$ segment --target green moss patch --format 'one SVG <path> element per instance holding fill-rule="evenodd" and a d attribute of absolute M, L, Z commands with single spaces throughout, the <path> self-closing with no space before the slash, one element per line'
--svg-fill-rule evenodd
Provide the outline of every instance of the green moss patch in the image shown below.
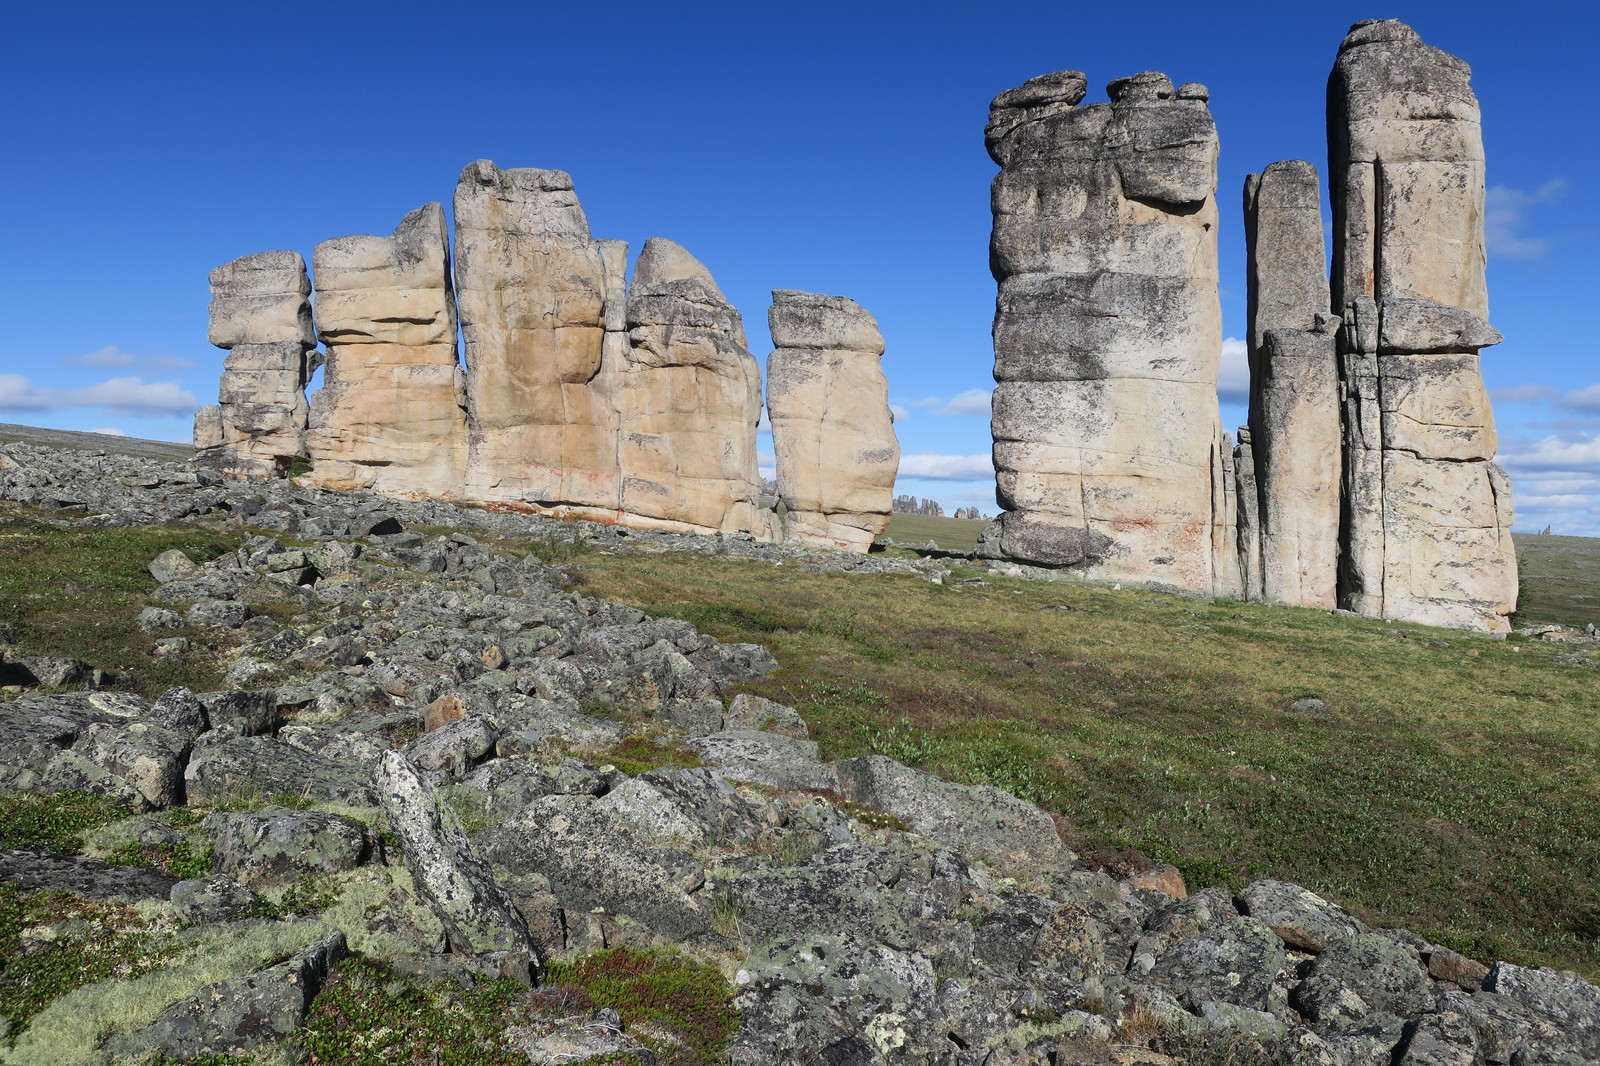
<path fill-rule="evenodd" d="M 546 969 L 546 982 L 552 989 L 573 988 L 596 1006 L 617 1009 L 630 1036 L 651 1048 L 663 1066 L 708 1066 L 722 1061 L 721 1055 L 739 1024 L 739 1014 L 732 1004 L 732 990 L 719 970 L 675 953 L 618 948 L 589 955 L 572 962 L 552 962 Z"/>
<path fill-rule="evenodd" d="M 75 790 L 56 793 L 24 793 L 0 795 L 0 850 L 25 849 L 43 849 L 70 854 L 82 850 L 84 834 L 127 817 L 129 812 L 117 801 Z"/>
<path fill-rule="evenodd" d="M 654 769 L 685 769 L 703 766 L 704 762 L 695 755 L 674 744 L 668 744 L 652 738 L 641 736 L 631 736 L 624 739 L 600 757 L 631 777 Z"/>

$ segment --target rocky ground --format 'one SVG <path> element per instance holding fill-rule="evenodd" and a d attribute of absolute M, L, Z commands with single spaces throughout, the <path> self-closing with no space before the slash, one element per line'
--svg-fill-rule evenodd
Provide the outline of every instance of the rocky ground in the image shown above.
<path fill-rule="evenodd" d="M 5 1029 L 4 1062 L 221 1061 L 432 1061 L 1028 1064 L 1286 1061 L 1316 1066 L 1600 1062 L 1600 990 L 1570 974 L 1470 960 L 1402 930 L 1370 929 L 1330 901 L 1278 880 L 1189 894 L 1176 870 L 1161 866 L 1118 880 L 1079 861 L 1045 812 L 994 788 L 953 784 L 879 756 L 824 762 L 795 711 L 736 691 L 778 665 L 761 645 L 722 644 L 689 625 L 576 593 L 561 547 L 581 536 L 608 550 L 734 554 L 816 569 L 916 570 L 938 580 L 950 563 L 809 551 L 734 538 L 680 537 L 302 488 L 290 482 L 218 483 L 172 462 L 14 444 L 0 446 L 0 499 L 69 512 L 59 520 L 106 527 L 189 521 L 250 529 L 238 550 L 201 564 L 175 551 L 149 561 L 159 585 L 139 624 L 163 635 L 157 653 L 184 657 L 222 641 L 231 650 L 225 690 L 140 697 L 72 654 L 1 659 L 0 793 L 98 796 L 126 810 L 86 834 L 81 854 L 40 848 L 0 853 L 0 891 L 21 915 L 0 985 L 31 961 L 142 937 L 117 966 L 38 996 Z M 389 988 L 502 987 L 507 979 L 536 989 L 498 1002 L 480 1044 L 515 1058 L 377 1057 L 380 1028 L 328 1045 L 330 1019 L 375 972 Z M 720 971 L 738 1016 L 700 1036 L 569 990 L 584 962 L 612 949 Z M 533 552 L 497 546 L 509 537 L 532 538 Z"/>

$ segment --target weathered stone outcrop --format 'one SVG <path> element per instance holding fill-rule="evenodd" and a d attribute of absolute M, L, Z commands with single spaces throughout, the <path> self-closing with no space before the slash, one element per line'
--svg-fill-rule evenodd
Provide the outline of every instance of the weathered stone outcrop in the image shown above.
<path fill-rule="evenodd" d="M 1231 545 L 1233 516 L 1224 514 L 1222 435 L 1214 398 L 1221 342 L 1215 245 L 1217 140 L 1203 85 L 1174 88 L 1167 76 L 1149 71 L 1110 83 L 1111 102 L 1080 106 L 1087 84 L 1082 72 L 1066 71 L 1037 78 L 994 99 L 985 136 L 990 154 L 1003 167 L 992 188 L 991 268 L 999 284 L 995 322 L 994 457 L 1002 516 L 982 550 L 1025 562 L 1072 568 L 1092 577 L 1152 581 L 1207 591 L 1237 589 L 1237 563 L 1217 556 L 1219 545 Z"/>
<path fill-rule="evenodd" d="M 650 238 L 641 252 L 626 299 L 627 352 L 617 391 L 620 431 L 621 508 L 630 525 L 698 532 L 770 532 L 770 514 L 759 507 L 760 486 L 755 439 L 761 408 L 761 369 L 748 351 L 740 313 L 728 303 L 707 269 L 681 246 L 662 238 Z"/>
<path fill-rule="evenodd" d="M 465 385 L 456 350 L 457 321 L 451 279 L 449 242 L 442 205 L 433 202 L 407 214 L 391 236 L 346 236 L 319 243 L 313 257 L 316 332 L 327 349 L 323 385 L 312 397 L 306 447 L 314 465 L 310 476 L 317 484 L 336 489 L 369 488 L 391 494 L 452 498 L 461 495 L 466 453 Z"/>
<path fill-rule="evenodd" d="M 294 459 L 306 456 L 305 437 L 308 409 L 303 389 L 314 366 L 307 354 L 315 345 L 309 302 L 310 284 L 301 254 L 291 251 L 268 251 L 235 259 L 211 271 L 210 342 L 229 351 L 219 387 L 219 404 L 202 408 L 195 418 L 196 465 L 232 479 L 283 473 Z"/>
<path fill-rule="evenodd" d="M 775 349 L 768 359 L 767 407 L 772 426 L 779 496 L 786 507 L 784 539 L 864 551 L 888 524 L 899 452 L 888 404 L 888 387 L 880 363 L 885 343 L 873 317 L 851 299 L 775 289 L 768 318 Z"/>
<path fill-rule="evenodd" d="M 1466 62 L 1423 43 L 1413 29 L 1395 20 L 1357 22 L 1343 43 L 1329 83 L 1330 186 L 1334 215 L 1333 308 L 1344 316 L 1339 366 L 1345 384 L 1344 537 L 1339 596 L 1342 606 L 1366 615 L 1503 632 L 1516 598 L 1516 566 L 1509 531 L 1512 510 L 1509 479 L 1493 462 L 1497 436 L 1479 371 L 1478 351 L 1500 339 L 1488 324 L 1483 232 L 1484 168 L 1479 113 Z"/>
<path fill-rule="evenodd" d="M 464 169 L 456 189 L 454 206 L 457 295 L 465 348 L 469 436 L 464 498 L 484 502 L 510 502 L 545 511 L 614 514 L 618 506 L 616 412 L 593 384 L 601 369 L 607 268 L 566 172 L 536 169 L 502 170 L 482 159 Z"/>
<path fill-rule="evenodd" d="M 1241 507 L 1253 515 L 1246 522 L 1260 542 L 1240 545 L 1249 593 L 1270 603 L 1334 608 L 1338 557 L 1341 428 L 1335 333 L 1338 321 L 1326 312 L 1329 303 L 1317 173 L 1308 161 L 1276 162 L 1246 180 L 1244 199 L 1247 244 L 1251 389 L 1248 435 L 1242 429 L 1239 458 Z"/>

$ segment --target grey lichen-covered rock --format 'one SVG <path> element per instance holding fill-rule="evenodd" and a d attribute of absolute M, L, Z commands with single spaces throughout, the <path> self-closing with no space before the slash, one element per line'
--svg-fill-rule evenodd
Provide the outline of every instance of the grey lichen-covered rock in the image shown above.
<path fill-rule="evenodd" d="M 269 806 L 255 811 L 220 811 L 207 815 L 201 826 L 214 842 L 213 867 L 251 888 L 287 884 L 313 874 L 328 874 L 353 869 L 372 858 L 376 842 L 372 830 L 353 819 L 334 814 Z"/>
<path fill-rule="evenodd" d="M 705 768 L 677 770 L 654 770 L 624 781 L 611 789 L 597 802 L 643 836 L 664 843 L 675 841 L 688 845 L 713 844 L 723 846 L 752 841 L 770 824 L 759 806 L 744 798 L 718 774 Z"/>
<path fill-rule="evenodd" d="M 1076 858 L 1060 839 L 1049 815 L 1035 806 L 988 785 L 961 785 L 906 766 L 882 756 L 872 755 L 834 763 L 843 795 L 854 802 L 905 821 L 911 828 L 944 846 L 1001 863 L 1037 868 L 1071 864 Z"/>
<path fill-rule="evenodd" d="M 767 407 L 771 421 L 779 496 L 788 511 L 783 520 L 785 540 L 864 551 L 887 526 L 900 453 L 888 401 L 888 386 L 880 364 L 885 343 L 874 319 L 851 298 L 775 289 L 768 319 L 775 349 L 768 358 Z"/>
<path fill-rule="evenodd" d="M 1338 906 L 1303 888 L 1286 882 L 1263 879 L 1252 882 L 1241 891 L 1240 898 L 1248 915 L 1259 920 L 1291 946 L 1312 953 L 1319 953 L 1336 941 L 1367 931 L 1367 926 Z"/>
<path fill-rule="evenodd" d="M 723 721 L 723 728 L 730 730 L 751 730 L 781 733 L 799 739 L 809 739 L 809 730 L 800 714 L 794 709 L 759 696 L 741 693 L 729 701 Z"/>
<path fill-rule="evenodd" d="M 911 922 L 915 910 L 912 899 L 887 890 L 897 879 L 908 856 L 890 849 L 846 845 L 823 851 L 791 867 L 752 870 L 732 881 L 729 888 L 739 914 L 739 934 L 750 945 L 759 945 L 793 936 L 795 930 L 805 930 L 808 935 L 837 935 L 861 943 L 880 943 L 902 951 L 912 946 Z"/>
<path fill-rule="evenodd" d="M 1491 460 L 1497 448 L 1493 419 L 1478 367 L 1478 350 L 1499 338 L 1488 325 L 1483 226 L 1484 166 L 1479 110 L 1466 62 L 1423 43 L 1414 30 L 1395 19 L 1355 23 L 1341 46 L 1329 86 L 1330 189 L 1334 215 L 1333 307 L 1346 319 L 1339 347 L 1344 400 L 1346 530 L 1340 565 L 1340 606 L 1365 615 L 1504 633 L 1517 596 L 1516 562 L 1509 532 L 1512 511 L 1509 479 Z"/>
<path fill-rule="evenodd" d="M 1316 1021 L 1355 1020 L 1375 1011 L 1404 1016 L 1419 1014 L 1433 1007 L 1436 999 L 1422 965 L 1407 949 L 1390 938 L 1371 933 L 1362 933 L 1334 941 L 1318 956 L 1305 980 L 1296 989 L 1293 996 L 1301 1011 Z"/>
<path fill-rule="evenodd" d="M 343 800 L 357 805 L 376 806 L 371 773 L 366 767 L 345 764 L 301 750 L 271 738 L 251 736 L 225 736 L 217 740 L 197 744 L 184 772 L 189 803 L 223 804 L 233 797 L 305 796 Z"/>
<path fill-rule="evenodd" d="M 201 572 L 200 567 L 188 558 L 186 554 L 177 549 L 171 549 L 155 557 L 146 567 L 158 582 L 164 583 L 175 580 L 193 578 Z"/>
<path fill-rule="evenodd" d="M 114 1039 L 108 1049 L 122 1056 L 155 1051 L 183 1062 L 207 1055 L 240 1056 L 269 1047 L 300 1029 L 314 996 L 347 950 L 344 935 L 336 931 L 282 963 L 259 972 L 215 983 L 166 1008 L 157 1020 L 137 1032 Z"/>
<path fill-rule="evenodd" d="M 442 815 L 431 786 L 402 753 L 390 751 L 380 761 L 377 779 L 381 802 L 390 827 L 400 839 L 406 863 L 417 892 L 442 923 L 453 951 L 474 955 L 503 952 L 527 959 L 534 977 L 542 970 L 542 957 L 521 915 L 494 879 L 479 852 L 453 820 Z"/>
<path fill-rule="evenodd" d="M 128 866 L 110 866 L 98 860 L 29 850 L 0 851 L 0 884 L 13 883 L 20 889 L 60 891 L 99 900 L 121 900 L 132 902 L 150 899 L 166 900 L 177 879 L 151 868 Z"/>
<path fill-rule="evenodd" d="M 180 881 L 172 887 L 169 898 L 179 919 L 189 924 L 202 924 L 228 921 L 263 913 L 266 908 L 261 897 L 232 878 L 220 874 Z"/>
<path fill-rule="evenodd" d="M 1240 917 L 1221 922 L 1176 943 L 1159 957 L 1146 980 L 1165 987 L 1194 1005 L 1207 1000 L 1231 1003 L 1259 1010 L 1267 1008 L 1270 991 L 1286 961 L 1282 941 L 1258 919 Z"/>
<path fill-rule="evenodd" d="M 1427 1015 L 1408 1025 L 1394 1060 L 1395 1066 L 1480 1066 L 1484 1061 L 1476 1029 L 1468 1018 L 1459 1012 L 1445 1010 Z"/>
<path fill-rule="evenodd" d="M 785 789 L 809 789 L 826 792 L 838 792 L 839 776 L 833 766 L 820 762 L 818 743 L 778 734 L 747 730 L 731 730 L 692 738 L 684 744 L 729 779 Z"/>
<path fill-rule="evenodd" d="M 1223 436 L 1214 401 L 1222 337 L 1217 291 L 1215 173 L 1217 137 L 1203 94 L 1178 92 L 1166 76 L 1149 71 L 1110 83 L 1111 102 L 1079 106 L 1085 77 L 1063 71 L 1001 95 L 992 103 L 985 142 L 1001 170 L 992 187 L 991 269 L 999 285 L 995 322 L 994 459 L 1002 517 L 982 550 L 1027 563 L 1073 569 L 1091 577 L 1158 582 L 1208 592 L 1236 592 L 1240 583 L 1221 477 Z"/>
<path fill-rule="evenodd" d="M 1600 988 L 1579 979 L 1544 970 L 1537 970 L 1501 961 L 1494 965 L 1483 985 L 1485 991 L 1507 997 L 1521 1004 L 1562 1031 L 1572 1052 L 1590 1059 L 1600 1059 Z"/>
<path fill-rule="evenodd" d="M 538 874 L 546 878 L 563 908 L 582 912 L 600 909 L 607 914 L 630 919 L 657 935 L 681 941 L 695 942 L 712 934 L 709 916 L 688 893 L 704 884 L 704 869 L 687 853 L 645 845 L 626 823 L 589 796 L 548 796 L 501 824 L 485 830 L 480 838 L 487 861 L 514 874 Z"/>

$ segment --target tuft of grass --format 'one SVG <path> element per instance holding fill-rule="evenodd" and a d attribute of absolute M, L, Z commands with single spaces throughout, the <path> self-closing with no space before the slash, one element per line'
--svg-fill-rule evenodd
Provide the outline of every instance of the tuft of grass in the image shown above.
<path fill-rule="evenodd" d="M 68 790 L 57 793 L 21 793 L 0 795 L 0 850 L 21 849 L 42 849 L 70 854 L 81 851 L 84 834 L 126 817 L 131 813 L 117 801 L 76 790 Z"/>
<path fill-rule="evenodd" d="M 1595 718 L 1594 668 L 1570 661 L 1571 647 L 1520 638 L 1494 642 L 1454 631 L 1331 616 L 1324 612 L 1060 582 L 1025 582 L 983 571 L 985 586 L 935 585 L 905 575 L 819 574 L 730 558 L 713 565 L 674 554 L 619 553 L 590 560 L 590 592 L 661 616 L 688 617 L 715 607 L 725 640 L 760 642 L 774 652 L 784 669 L 740 689 L 798 708 L 830 759 L 877 752 L 956 780 L 994 785 L 1045 807 L 1084 852 L 1136 852 L 1179 867 L 1193 888 L 1275 876 L 1336 899 L 1376 925 L 1409 928 L 1466 954 L 1600 974 L 1600 946 L 1591 933 L 1600 905 L 1600 719 Z M 740 627 L 738 611 L 752 604 L 798 625 Z M 1326 700 L 1333 713 L 1301 716 L 1284 708 L 1307 694 Z"/>
<path fill-rule="evenodd" d="M 85 529 L 43 521 L 45 511 L 0 501 L 0 551 L 7 563 L 0 567 L 0 624 L 12 630 L 18 641 L 12 655 L 73 655 L 130 682 L 121 686 L 153 698 L 175 684 L 202 691 L 220 688 L 225 670 L 218 657 L 206 654 L 169 658 L 153 655 L 154 642 L 165 634 L 143 634 L 133 622 L 158 585 L 145 566 L 159 553 L 177 547 L 199 563 L 236 548 L 243 534 L 187 525 L 102 529 Z"/>
<path fill-rule="evenodd" d="M 158 967 L 176 952 L 153 942 L 143 916 L 123 903 L 90 901 L 61 891 L 25 891 L 14 883 L 0 884 L 0 1003 L 0 1015 L 11 1020 L 14 1035 L 26 1029 L 33 1017 L 54 999 L 84 985 L 113 978 L 131 978 Z"/>
<path fill-rule="evenodd" d="M 307 1018 L 303 1040 L 309 1066 L 388 1066 L 395 1063 L 427 1062 L 436 1066 L 527 1066 L 528 1055 L 509 1046 L 502 1036 L 515 998 L 527 991 L 511 980 L 481 981 L 466 989 L 448 980 L 424 989 L 396 980 L 392 972 L 376 961 L 354 955 L 341 961 L 334 975 L 324 986 Z"/>
<path fill-rule="evenodd" d="M 631 777 L 656 769 L 687 769 L 706 765 L 700 758 L 676 745 L 643 736 L 631 736 L 625 738 L 601 755 L 594 757 L 599 761 L 608 762 Z"/>
<path fill-rule="evenodd" d="M 113 850 L 104 861 L 111 865 L 123 865 L 159 868 L 170 875 L 184 880 L 202 877 L 212 871 L 214 844 L 206 841 L 203 845 L 189 840 L 183 840 L 173 845 L 142 845 L 137 841 L 130 841 Z"/>
<path fill-rule="evenodd" d="M 664 1066 L 712 1066 L 723 1061 L 722 1054 L 739 1024 L 739 1015 L 732 1003 L 732 989 L 719 970 L 676 953 L 618 948 L 600 952 L 569 962 L 555 961 L 547 966 L 546 979 L 549 986 L 575 988 L 599 1007 L 616 1008 L 631 1036 L 650 1047 Z"/>

